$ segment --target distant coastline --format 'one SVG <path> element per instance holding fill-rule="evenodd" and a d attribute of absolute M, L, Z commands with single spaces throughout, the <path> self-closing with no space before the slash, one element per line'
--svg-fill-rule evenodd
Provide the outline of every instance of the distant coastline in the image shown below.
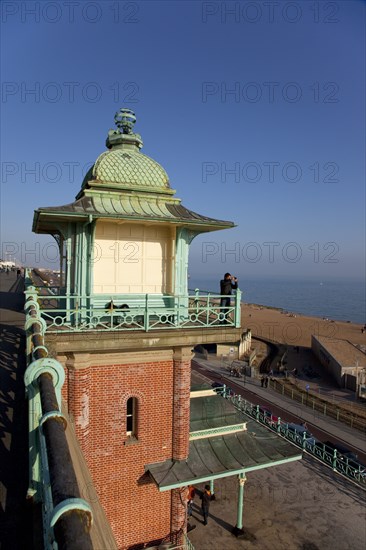
<path fill-rule="evenodd" d="M 361 281 L 337 280 L 309 281 L 277 279 L 239 279 L 239 284 L 243 293 L 242 298 L 243 303 L 303 316 L 307 316 L 330 320 L 355 323 L 363 325 L 366 321 L 365 284 Z M 210 280 L 192 276 L 189 280 L 189 288 L 197 288 L 218 294 L 218 281 Z"/>

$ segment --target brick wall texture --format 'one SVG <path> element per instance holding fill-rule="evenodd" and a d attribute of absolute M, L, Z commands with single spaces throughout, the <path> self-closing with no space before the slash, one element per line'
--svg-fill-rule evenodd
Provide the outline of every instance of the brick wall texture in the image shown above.
<path fill-rule="evenodd" d="M 154 357 L 154 361 L 135 364 L 91 365 L 84 368 L 66 368 L 67 383 L 64 391 L 70 416 L 73 420 L 76 433 L 91 473 L 100 500 L 112 528 L 119 548 L 126 549 L 137 544 L 163 538 L 186 527 L 186 513 L 185 500 L 181 496 L 182 490 L 160 492 L 143 468 L 146 464 L 163 461 L 170 458 L 184 459 L 188 456 L 189 428 L 190 360 L 158 361 Z M 136 438 L 128 437 L 126 433 L 126 403 L 132 395 L 136 400 L 137 412 Z"/>

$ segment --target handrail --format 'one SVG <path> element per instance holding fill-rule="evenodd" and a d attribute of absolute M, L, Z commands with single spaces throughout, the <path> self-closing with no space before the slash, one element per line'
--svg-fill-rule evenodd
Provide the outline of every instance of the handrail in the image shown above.
<path fill-rule="evenodd" d="M 188 288 L 188 292 L 192 293 L 192 294 L 198 291 L 200 293 L 204 295 L 207 294 L 214 295 L 218 294 L 217 293 L 211 290 L 199 289 L 200 288 L 191 289 L 193 288 Z M 229 296 L 234 297 L 236 292 L 239 290 L 240 291 L 239 287 L 238 289 L 232 289 L 232 292 L 234 292 L 230 295 Z M 225 297 L 229 297 L 226 294 Z"/>
<path fill-rule="evenodd" d="M 38 295 L 34 287 L 28 286 L 25 292 L 26 334 L 26 343 L 27 368 L 24 377 L 29 404 L 29 440 L 30 484 L 27 495 L 42 503 L 45 548 L 51 550 L 56 543 L 65 550 L 77 548 L 81 550 L 92 550 L 90 532 L 92 521 L 92 513 L 89 505 L 80 495 L 65 432 L 67 421 L 61 411 L 61 388 L 65 378 L 63 367 L 55 360 L 48 357 L 48 350 L 44 342 L 45 323 L 41 317 L 37 300 Z M 29 283 L 28 272 L 25 276 Z"/>

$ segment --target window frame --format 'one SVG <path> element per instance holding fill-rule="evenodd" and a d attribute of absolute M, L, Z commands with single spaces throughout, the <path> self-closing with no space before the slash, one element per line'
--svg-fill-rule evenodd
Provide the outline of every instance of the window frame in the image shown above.
<path fill-rule="evenodd" d="M 138 401 L 135 396 L 131 396 L 127 399 L 126 406 L 126 434 L 127 438 L 137 438 L 137 419 Z M 129 413 L 129 404 L 132 403 L 132 409 Z M 127 429 L 131 426 L 131 430 Z"/>

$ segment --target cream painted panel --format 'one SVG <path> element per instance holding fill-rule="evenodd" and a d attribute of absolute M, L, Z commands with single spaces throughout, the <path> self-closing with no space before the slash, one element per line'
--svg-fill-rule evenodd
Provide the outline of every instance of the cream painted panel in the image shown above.
<path fill-rule="evenodd" d="M 105 224 L 100 228 L 97 227 L 97 233 L 99 238 L 95 238 L 94 257 L 94 292 L 100 293 L 109 292 L 111 291 L 103 288 L 107 285 L 110 287 L 115 285 L 116 277 L 116 240 L 112 233 L 113 226 L 109 226 L 109 224 Z"/>
<path fill-rule="evenodd" d="M 137 238 L 140 237 L 142 241 L 142 239 L 144 236 L 145 227 L 143 226 L 137 226 L 130 225 L 130 227 L 128 228 L 126 228 L 126 234 L 128 229 L 129 229 L 129 233 L 131 237 Z"/>
<path fill-rule="evenodd" d="M 164 293 L 171 292 L 173 287 L 173 261 L 174 239 L 175 232 L 172 228 L 131 224 L 121 224 L 106 222 L 97 223 L 95 239 L 96 259 L 94 263 L 94 292 L 103 293 Z"/>
<path fill-rule="evenodd" d="M 103 290 L 100 292 L 103 294 L 108 294 L 112 296 L 112 295 L 116 293 L 115 287 L 114 283 L 113 285 L 103 285 L 102 288 Z"/>
<path fill-rule="evenodd" d="M 165 242 L 154 242 L 148 241 L 144 243 L 145 247 L 145 257 L 153 257 L 157 258 L 163 256 L 163 251 L 166 252 Z"/>

